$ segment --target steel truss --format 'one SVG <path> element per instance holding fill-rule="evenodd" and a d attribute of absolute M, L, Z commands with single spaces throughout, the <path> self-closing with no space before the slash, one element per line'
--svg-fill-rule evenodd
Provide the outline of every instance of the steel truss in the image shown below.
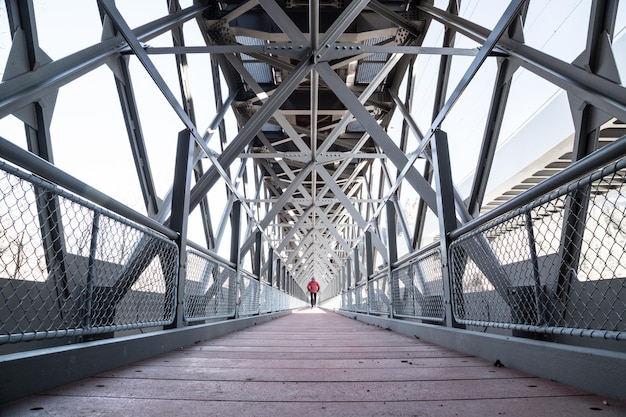
<path fill-rule="evenodd" d="M 54 147 L 50 131 L 58 89 L 107 64 L 115 80 L 143 202 L 143 215 L 186 234 L 188 216 L 198 210 L 205 244 L 208 250 L 220 251 L 228 224 L 232 233 L 230 260 L 240 266 L 246 263 L 258 278 L 293 292 L 289 279 L 303 289 L 311 276 L 341 291 L 370 276 L 377 265 L 389 266 L 398 257 L 394 233 L 388 233 L 389 227 L 400 230 L 412 254 L 425 245 L 424 226 L 429 211 L 438 217 L 442 248 L 446 247 L 445 236 L 455 228 L 481 215 L 485 208 L 485 196 L 513 75 L 522 68 L 560 87 L 569 97 L 576 131 L 571 160 L 578 160 L 598 149 L 600 131 L 609 122 L 626 121 L 626 91 L 620 81 L 611 44 L 619 2 L 593 0 L 586 49 L 574 63 L 564 62 L 525 44 L 523 33 L 528 1 L 512 0 L 491 31 L 459 16 L 458 2 L 451 0 L 446 10 L 435 8 L 432 1 L 354 0 L 350 2 L 318 0 L 309 2 L 262 0 L 238 1 L 197 0 L 184 9 L 177 0 L 168 0 L 163 17 L 133 29 L 113 0 L 97 0 L 102 19 L 102 42 L 54 61 L 40 48 L 32 1 L 5 0 L 12 43 L 0 89 L 0 119 L 13 114 L 26 125 L 26 149 L 17 150 L 2 137 L 2 157 L 37 172 L 25 154 L 33 154 L 54 165 Z M 496 60 L 498 70 L 471 189 L 466 196 L 456 189 L 446 162 L 437 159 L 448 155 L 442 125 L 484 63 Z M 159 197 L 149 154 L 149 141 L 143 132 L 129 63 L 140 62 L 186 130 L 179 141 L 192 140 L 188 163 L 179 163 L 170 190 Z M 209 54 L 211 79 L 217 108 L 208 129 L 199 128 L 188 58 L 192 54 Z M 440 59 L 431 126 L 420 126 L 411 110 L 422 93 L 415 90 L 416 59 L 430 54 Z M 54 216 L 55 199 L 42 193 L 38 202 L 44 236 L 51 236 L 50 245 L 63 246 L 63 223 Z M 563 271 L 575 265 L 580 245 L 575 240 L 579 213 L 568 214 Z M 174 55 L 179 85 L 169 85 L 154 58 L 161 55 Z M 457 55 L 473 59 L 458 83 L 449 86 L 450 65 Z M 446 27 L 442 45 L 428 48 L 422 44 L 434 21 Z M 183 27 L 198 24 L 204 44 L 186 46 Z M 415 214 L 397 203 L 408 188 L 419 197 Z M 172 40 L 170 47 L 149 47 L 148 42 L 170 32 Z M 456 48 L 454 39 L 461 36 L 474 40 L 480 48 Z M 97 202 L 117 212 L 123 204 L 98 197 Z M 237 124 L 237 133 L 230 131 L 224 119 L 231 112 Z M 219 202 L 207 197 L 221 186 L 224 191 Z M 583 207 L 584 192 L 567 206 Z M 395 113 L 402 114 L 402 126 L 394 126 Z M 50 254 L 63 253 L 62 247 L 47 248 Z M 390 134 L 393 127 L 401 127 L 399 138 Z"/>

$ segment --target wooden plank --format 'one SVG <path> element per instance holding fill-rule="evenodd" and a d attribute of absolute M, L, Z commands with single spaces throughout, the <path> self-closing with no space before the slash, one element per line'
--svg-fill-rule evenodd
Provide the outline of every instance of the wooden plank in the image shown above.
<path fill-rule="evenodd" d="M 401 335 L 315 308 L 287 316 L 251 328 L 105 373 L 19 401 L 6 405 L 0 416 L 148 415 L 223 416 L 352 416 L 385 415 L 479 416 L 490 415 L 526 416 L 547 415 L 553 416 L 592 415 L 601 409 L 604 416 L 626 415 L 626 407 L 551 381 L 534 377 L 410 337 Z"/>
<path fill-rule="evenodd" d="M 375 381 L 391 381 L 395 382 L 404 381 L 506 379 L 515 378 L 531 378 L 513 370 L 488 366 L 476 367 L 455 367 L 452 372 L 442 372 L 442 367 L 426 367 L 404 366 L 391 368 L 379 367 L 353 368 L 315 368 L 307 369 L 306 382 Z M 294 368 L 271 368 L 259 366 L 263 364 L 258 362 L 256 366 L 231 368 L 174 366 L 154 366 L 148 365 L 127 367 L 102 374 L 101 378 L 154 379 L 175 379 L 209 381 L 254 381 L 261 382 L 304 381 L 300 372 L 294 372 Z"/>

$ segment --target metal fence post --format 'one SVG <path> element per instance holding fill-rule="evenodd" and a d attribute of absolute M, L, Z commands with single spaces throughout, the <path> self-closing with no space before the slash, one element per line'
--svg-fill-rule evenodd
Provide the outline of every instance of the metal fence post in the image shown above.
<path fill-rule="evenodd" d="M 185 286 L 187 263 L 186 249 L 187 243 L 187 230 L 191 176 L 193 167 L 193 138 L 188 130 L 184 130 L 179 133 L 176 157 L 174 182 L 172 200 L 172 213 L 170 226 L 174 231 L 178 233 L 177 243 L 179 252 L 179 260 L 178 281 L 174 284 L 176 287 L 176 301 L 174 321 L 170 327 L 184 327 L 184 321 Z"/>
<path fill-rule="evenodd" d="M 387 220 L 387 237 L 388 245 L 387 243 L 388 265 L 388 277 L 390 285 L 390 306 L 389 317 L 394 318 L 394 308 L 396 305 L 396 296 L 399 296 L 399 288 L 397 280 L 393 278 L 393 266 L 397 260 L 396 222 L 396 213 L 394 201 L 389 200 L 386 204 Z"/>
<path fill-rule="evenodd" d="M 444 301 L 446 320 L 446 326 L 451 327 L 455 325 L 454 321 L 452 305 L 453 297 L 452 290 L 453 286 L 451 270 L 448 257 L 449 239 L 449 232 L 455 229 L 457 224 L 453 192 L 453 187 L 449 157 L 449 152 L 446 133 L 438 129 L 434 134 L 434 139 L 431 143 L 433 157 L 432 157 L 435 175 L 435 181 L 437 197 L 437 207 L 439 223 L 440 237 L 442 272 L 444 287 Z"/>
<path fill-rule="evenodd" d="M 229 300 L 234 303 L 234 317 L 237 318 L 239 314 L 239 303 L 240 301 L 238 296 L 239 292 L 240 270 L 240 239 L 241 217 L 241 202 L 237 199 L 233 204 L 231 214 L 231 237 L 230 260 L 235 266 L 234 282 L 229 285 Z"/>

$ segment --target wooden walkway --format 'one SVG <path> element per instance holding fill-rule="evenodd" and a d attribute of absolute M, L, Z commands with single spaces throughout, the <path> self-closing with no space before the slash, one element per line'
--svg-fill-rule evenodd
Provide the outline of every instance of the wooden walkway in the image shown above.
<path fill-rule="evenodd" d="M 530 376 L 412 338 L 375 327 L 317 308 L 308 309 L 235 333 L 103 374 L 6 405 L 0 412 L 1 416 L 264 416 L 507 416 L 626 416 L 626 404 L 610 401 L 546 380 Z"/>

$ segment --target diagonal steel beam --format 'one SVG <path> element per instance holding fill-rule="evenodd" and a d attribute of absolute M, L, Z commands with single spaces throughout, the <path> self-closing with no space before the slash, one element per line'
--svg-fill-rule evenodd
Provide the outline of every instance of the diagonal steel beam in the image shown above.
<path fill-rule="evenodd" d="M 273 0 L 258 0 L 258 2 L 271 18 L 290 39 L 295 42 L 308 43 L 308 39 L 304 35 L 282 8 Z"/>
<path fill-rule="evenodd" d="M 345 252 L 350 253 L 351 249 L 348 243 L 346 242 L 337 229 L 336 225 L 330 221 L 324 212 L 318 207 L 314 207 L 319 217 L 319 221 L 323 223 L 331 234 L 335 238 L 338 243 L 343 249 Z"/>
<path fill-rule="evenodd" d="M 321 60 L 330 49 L 331 44 L 335 43 L 337 40 L 368 4 L 370 0 L 352 0 L 337 19 L 333 23 L 320 40 L 318 49 L 313 52 L 312 60 Z"/>
<path fill-rule="evenodd" d="M 290 229 L 288 233 L 284 237 L 280 244 L 276 248 L 276 252 L 280 252 L 285 249 L 286 245 L 291 241 L 300 228 L 307 219 L 309 214 L 314 207 L 315 206 L 309 206 L 293 225 L 290 225 Z"/>
<path fill-rule="evenodd" d="M 263 219 L 259 221 L 259 225 L 263 230 L 267 227 L 278 213 L 292 197 L 295 190 L 300 187 L 300 185 L 313 168 L 313 163 L 309 162 L 303 169 L 275 203 L 271 210 L 266 213 Z M 245 253 L 245 249 L 251 247 L 254 239 L 250 238 L 242 245 L 242 249 Z"/>
<path fill-rule="evenodd" d="M 405 154 L 393 141 L 384 130 L 372 116 L 363 106 L 352 92 L 348 88 L 338 75 L 325 63 L 318 63 L 317 70 L 327 86 L 333 90 L 335 94 L 343 103 L 349 111 L 353 114 L 375 141 L 388 156 L 391 162 L 399 169 L 406 169 L 406 176 L 407 180 L 421 197 L 425 200 L 431 209 L 436 213 L 436 197 L 433 189 L 412 166 L 406 166 L 409 162 Z"/>
<path fill-rule="evenodd" d="M 298 86 L 310 71 L 312 65 L 303 60 L 296 68 L 278 87 L 273 94 L 264 104 L 248 121 L 241 129 L 238 134 L 224 151 L 217 159 L 223 166 L 227 166 L 234 161 L 272 115 L 276 111 Z M 190 209 L 194 208 L 217 181 L 219 178 L 219 174 L 215 168 L 211 167 L 197 182 L 191 192 Z"/>
<path fill-rule="evenodd" d="M 355 208 L 348 197 L 338 185 L 324 166 L 318 166 L 318 173 L 331 189 L 342 205 L 350 214 L 353 219 L 358 225 L 362 231 L 367 230 L 370 226 L 359 211 Z M 383 254 L 386 253 L 385 247 L 379 237 L 375 235 L 373 241 L 374 244 L 379 252 Z"/>
<path fill-rule="evenodd" d="M 241 61 L 232 54 L 224 55 L 228 61 L 245 80 L 248 85 L 254 92 L 261 101 L 266 101 L 269 96 L 261 86 L 257 82 L 245 67 Z M 272 116 L 285 131 L 289 137 L 302 152 L 307 152 L 311 150 L 309 148 L 301 138 L 294 128 L 280 112 L 281 111 L 276 111 Z"/>
<path fill-rule="evenodd" d="M 484 43 L 480 51 L 470 65 L 454 90 L 434 120 L 424 138 L 420 143 L 417 149 L 411 155 L 408 162 L 399 174 L 397 179 L 389 194 L 392 194 L 400 184 L 410 171 L 413 165 L 433 137 L 435 132 L 439 127 L 447 115 L 471 81 L 506 30 L 516 17 L 524 4 L 526 0 L 512 0 L 507 8 Z M 437 213 L 436 208 L 433 212 Z M 421 10 L 424 7 L 419 6 Z"/>
<path fill-rule="evenodd" d="M 398 62 L 401 58 L 401 54 L 393 54 L 387 61 L 383 67 L 365 89 L 358 97 L 358 102 L 364 105 L 374 92 L 375 92 L 379 85 L 395 67 Z M 348 109 L 344 114 L 341 119 L 327 136 L 319 149 L 320 153 L 327 151 L 335 142 L 340 135 L 345 129 L 352 119 L 352 114 Z"/>
<path fill-rule="evenodd" d="M 117 54 L 128 49 L 128 45 L 124 42 L 120 42 L 121 38 L 111 38 L 64 58 L 52 62 L 33 71 L 0 84 L 0 118 L 3 118 L 17 110 L 36 101 L 51 90 L 59 88 L 102 65 Z M 208 6 L 192 6 L 180 12 L 172 14 L 142 26 L 133 31 L 135 37 L 143 42 L 153 38 L 169 30 L 173 27 L 195 17 L 203 11 Z"/>
<path fill-rule="evenodd" d="M 521 66 L 574 95 L 597 108 L 610 115 L 614 115 L 618 120 L 626 120 L 626 88 L 604 78 L 588 72 L 581 68 L 558 59 L 513 39 L 503 38 L 498 41 L 498 45 L 511 57 L 519 60 Z M 478 42 L 484 42 L 486 47 L 490 37 L 489 30 L 459 17 L 451 15 L 441 10 L 420 4 L 419 8 L 445 25 L 452 26 L 460 33 Z"/>

